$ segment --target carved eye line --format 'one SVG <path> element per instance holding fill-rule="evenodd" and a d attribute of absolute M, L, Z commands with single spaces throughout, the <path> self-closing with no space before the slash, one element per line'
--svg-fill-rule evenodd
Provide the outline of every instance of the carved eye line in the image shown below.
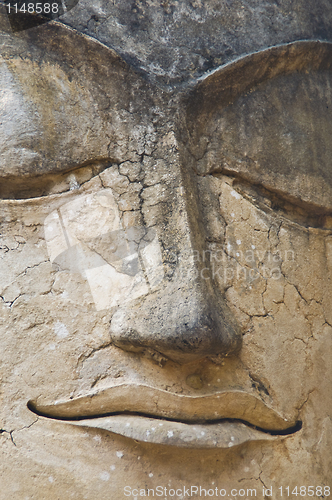
<path fill-rule="evenodd" d="M 280 217 L 289 222 L 300 226 L 303 228 L 315 228 L 325 230 L 332 230 L 332 212 L 329 211 L 308 202 L 291 196 L 284 192 L 267 188 L 262 184 L 253 183 L 239 176 L 234 176 L 234 173 L 223 173 L 227 176 L 234 179 L 232 185 L 233 189 L 252 204 L 261 210 L 269 214 Z M 219 178 L 220 174 L 213 172 L 212 176 Z"/>
<path fill-rule="evenodd" d="M 19 178 L 15 177 L 2 179 L 0 186 L 0 199 L 9 200 L 19 200 L 43 197 L 65 193 L 79 188 L 108 168 L 114 163 L 110 158 L 99 159 L 85 162 L 83 165 L 77 166 L 59 174 L 53 173 L 40 175 L 35 177 Z"/>

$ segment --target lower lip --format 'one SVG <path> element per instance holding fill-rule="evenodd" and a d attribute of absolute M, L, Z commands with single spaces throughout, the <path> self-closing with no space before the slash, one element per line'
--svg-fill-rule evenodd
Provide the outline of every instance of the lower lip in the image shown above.
<path fill-rule="evenodd" d="M 78 426 L 101 429 L 116 434 L 124 436 L 137 441 L 188 448 L 229 448 L 240 445 L 249 441 L 272 441 L 292 435 L 298 428 L 286 435 L 274 435 L 254 428 L 238 421 L 231 421 L 225 420 L 217 423 L 205 424 L 190 424 L 133 415 L 113 415 L 115 416 L 68 421 L 62 423 Z"/>

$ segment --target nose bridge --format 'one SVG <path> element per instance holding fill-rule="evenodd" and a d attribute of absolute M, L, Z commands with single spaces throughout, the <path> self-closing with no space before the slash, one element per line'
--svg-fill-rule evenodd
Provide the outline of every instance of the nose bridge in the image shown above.
<path fill-rule="evenodd" d="M 168 186 L 168 209 L 164 210 L 162 221 L 156 228 L 162 250 L 165 277 L 158 287 L 146 295 L 119 307 L 112 317 L 110 328 L 111 340 L 117 346 L 125 350 L 134 351 L 149 349 L 177 362 L 184 363 L 207 356 L 231 353 L 239 349 L 241 336 L 239 328 L 223 299 L 222 292 L 214 286 L 208 262 L 203 258 L 205 246 L 205 233 L 199 208 L 197 188 L 192 170 L 187 166 L 178 169 L 175 182 Z M 143 201 L 142 211 L 148 213 Z M 143 191 L 142 200 L 147 200 Z"/>

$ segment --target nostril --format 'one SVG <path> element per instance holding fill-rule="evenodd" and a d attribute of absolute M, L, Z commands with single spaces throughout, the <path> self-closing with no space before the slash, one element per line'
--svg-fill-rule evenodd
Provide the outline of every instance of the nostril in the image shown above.
<path fill-rule="evenodd" d="M 225 306 L 211 297 L 204 296 L 198 291 L 189 293 L 182 290 L 175 292 L 170 295 L 166 293 L 152 296 L 147 296 L 143 302 L 139 301 L 116 311 L 111 321 L 110 330 L 111 340 L 113 344 L 127 351 L 140 352 L 146 350 L 150 351 L 179 363 L 187 363 L 207 356 L 226 355 L 236 352 L 240 348 L 242 336 L 238 327 L 231 314 Z"/>

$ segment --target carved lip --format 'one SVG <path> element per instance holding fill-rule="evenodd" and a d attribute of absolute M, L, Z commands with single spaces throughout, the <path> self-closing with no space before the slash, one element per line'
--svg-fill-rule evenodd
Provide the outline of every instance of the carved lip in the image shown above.
<path fill-rule="evenodd" d="M 246 441 L 271 439 L 292 434 L 301 428 L 301 423 L 295 420 L 289 421 L 256 396 L 239 390 L 225 391 L 209 395 L 191 396 L 173 393 L 145 385 L 123 384 L 63 401 L 57 401 L 45 404 L 38 401 L 29 400 L 28 408 L 38 415 L 70 423 L 79 426 L 100 428 L 141 441 L 191 447 L 228 447 L 237 445 Z"/>

